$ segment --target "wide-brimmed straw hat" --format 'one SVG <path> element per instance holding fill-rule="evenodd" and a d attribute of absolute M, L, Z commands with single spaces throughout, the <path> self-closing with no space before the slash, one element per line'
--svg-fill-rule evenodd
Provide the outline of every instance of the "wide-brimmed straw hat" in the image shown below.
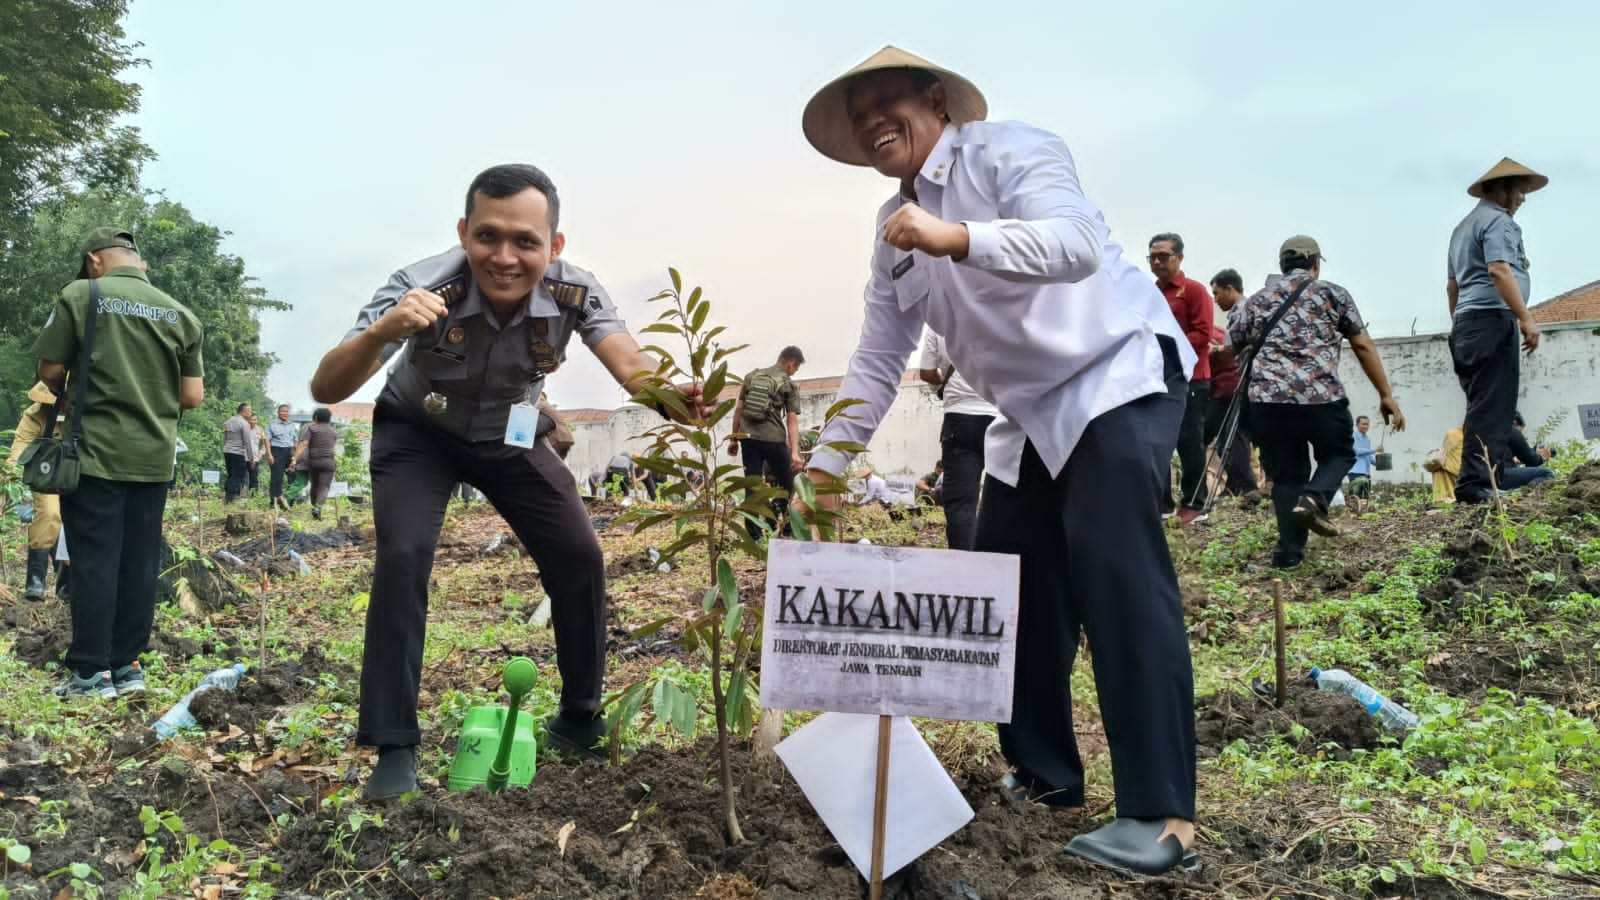
<path fill-rule="evenodd" d="M 891 45 L 887 46 L 826 85 L 807 103 L 803 115 L 803 130 L 809 142 L 826 157 L 848 164 L 866 167 L 872 163 L 856 141 L 846 107 L 846 96 L 850 82 L 857 76 L 878 70 L 915 69 L 927 71 L 938 77 L 945 89 L 947 113 L 952 123 L 957 125 L 984 120 L 988 114 L 986 100 L 974 84 L 958 74 Z"/>
<path fill-rule="evenodd" d="M 1528 193 L 1541 189 L 1549 184 L 1549 178 L 1517 162 L 1509 157 L 1505 157 L 1487 172 L 1476 180 L 1468 189 L 1468 195 L 1479 199 L 1484 196 L 1483 189 L 1484 183 L 1497 179 L 1511 177 L 1521 177 L 1526 179 Z"/>

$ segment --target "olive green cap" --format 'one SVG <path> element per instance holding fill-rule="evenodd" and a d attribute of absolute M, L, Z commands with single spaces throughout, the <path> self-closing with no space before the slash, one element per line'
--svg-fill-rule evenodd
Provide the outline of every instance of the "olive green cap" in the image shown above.
<path fill-rule="evenodd" d="M 132 233 L 118 226 L 102 226 L 91 230 L 85 237 L 80 246 L 80 256 L 81 264 L 77 279 L 86 279 L 90 277 L 87 267 L 87 254 L 114 247 L 119 247 L 133 250 L 137 252 L 138 248 Z"/>

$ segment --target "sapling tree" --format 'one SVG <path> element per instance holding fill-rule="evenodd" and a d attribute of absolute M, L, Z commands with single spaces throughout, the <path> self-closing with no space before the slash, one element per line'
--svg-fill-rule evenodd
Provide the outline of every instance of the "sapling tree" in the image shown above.
<path fill-rule="evenodd" d="M 674 413 L 676 417 L 643 433 L 652 443 L 634 462 L 666 482 L 657 494 L 667 507 L 632 507 L 619 521 L 633 523 L 636 531 L 670 525 L 675 539 L 660 551 L 663 560 L 674 560 L 697 547 L 705 553 L 705 585 L 699 610 L 647 624 L 634 634 L 642 637 L 681 620 L 685 645 L 708 658 L 727 837 L 735 844 L 742 841 L 731 775 L 730 734 L 748 734 L 756 722 L 758 690 L 751 664 L 760 647 L 759 626 L 744 628 L 745 611 L 727 552 L 734 550 L 765 560 L 765 543 L 751 538 L 744 525 L 753 521 L 769 534 L 777 525 L 772 502 L 785 494 L 758 475 L 746 476 L 742 465 L 717 459 L 717 452 L 727 441 L 716 434 L 720 426 L 731 430 L 739 377 L 729 372 L 729 358 L 747 345 L 725 346 L 720 339 L 726 328 L 710 323 L 711 306 L 698 286 L 685 293 L 678 270 L 668 269 L 672 285 L 649 300 L 666 308 L 642 333 L 666 335 L 670 340 L 645 347 L 662 361 L 632 399 Z M 649 699 L 658 718 L 689 738 L 695 730 L 698 706 L 695 696 L 676 680 L 654 673 L 609 698 L 612 759 L 619 760 L 621 733 Z M 809 516 L 791 505 L 789 513 L 797 535 L 810 540 L 813 525 L 823 537 L 832 537 L 834 513 L 818 508 L 815 496 L 844 493 L 848 488 L 837 478 L 815 486 L 802 475 L 797 489 L 812 511 Z M 702 410 L 690 410 L 675 386 L 686 383 L 701 388 Z M 827 445 L 842 452 L 859 452 L 861 446 L 842 442 Z M 841 401 L 828 411 L 827 419 L 839 414 L 855 401 Z M 683 347 L 677 354 L 661 343 Z"/>

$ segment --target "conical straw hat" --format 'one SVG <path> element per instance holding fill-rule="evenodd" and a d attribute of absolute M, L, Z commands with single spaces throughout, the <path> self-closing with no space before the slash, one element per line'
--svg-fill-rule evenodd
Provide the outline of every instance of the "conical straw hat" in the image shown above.
<path fill-rule="evenodd" d="M 847 90 L 852 78 L 868 72 L 889 69 L 919 69 L 934 73 L 945 87 L 947 113 L 952 123 L 957 125 L 984 120 L 987 114 L 987 104 L 982 94 L 974 84 L 958 74 L 893 46 L 887 46 L 820 89 L 807 104 L 803 114 L 803 130 L 809 142 L 825 156 L 851 165 L 868 166 L 870 161 L 855 139 L 846 107 Z"/>
<path fill-rule="evenodd" d="M 1483 198 L 1483 185 L 1487 182 L 1495 179 L 1520 176 L 1526 178 L 1528 185 L 1526 192 L 1530 193 L 1546 186 L 1549 181 L 1547 177 L 1511 159 L 1506 157 L 1475 181 L 1468 189 L 1468 194 L 1473 197 Z"/>

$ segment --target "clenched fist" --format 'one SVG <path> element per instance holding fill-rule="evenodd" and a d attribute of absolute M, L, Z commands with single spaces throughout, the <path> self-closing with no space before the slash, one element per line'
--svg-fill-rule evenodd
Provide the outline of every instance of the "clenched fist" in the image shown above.
<path fill-rule="evenodd" d="M 919 250 L 932 257 L 952 257 L 959 262 L 967 256 L 969 248 L 969 234 L 965 225 L 943 221 L 915 204 L 907 203 L 893 213 L 886 221 L 884 227 L 884 240 L 901 251 Z"/>
<path fill-rule="evenodd" d="M 448 312 L 443 299 L 435 293 L 414 287 L 404 295 L 395 306 L 386 312 L 373 327 L 388 341 L 400 340 L 431 325 Z"/>

